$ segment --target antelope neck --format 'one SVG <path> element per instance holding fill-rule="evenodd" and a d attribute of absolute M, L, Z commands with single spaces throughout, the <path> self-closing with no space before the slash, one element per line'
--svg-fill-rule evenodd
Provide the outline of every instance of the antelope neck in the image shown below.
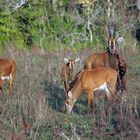
<path fill-rule="evenodd" d="M 72 94 L 72 100 L 74 101 L 78 100 L 77 99 L 81 94 L 81 92 L 80 83 L 76 84 L 71 90 Z"/>

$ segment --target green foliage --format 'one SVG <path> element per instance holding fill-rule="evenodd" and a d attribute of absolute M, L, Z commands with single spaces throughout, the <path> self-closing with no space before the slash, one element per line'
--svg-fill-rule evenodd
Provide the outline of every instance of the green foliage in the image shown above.
<path fill-rule="evenodd" d="M 29 0 L 29 2 L 21 6 L 15 10 L 16 3 L 8 3 L 3 0 L 0 3 L 3 6 L 0 6 L 0 49 L 7 47 L 15 47 L 19 48 L 32 49 L 32 47 L 36 47 L 43 50 L 46 49 L 52 50 L 56 50 L 60 48 L 65 49 L 69 48 L 75 51 L 79 50 L 84 48 L 91 47 L 102 49 L 106 48 L 105 40 L 108 33 L 105 29 L 105 25 L 108 23 L 108 19 L 106 15 L 107 6 L 106 2 L 100 0 L 94 3 L 91 10 L 93 12 L 89 14 L 84 14 L 84 9 L 79 5 L 75 5 L 68 0 Z M 125 20 L 129 20 L 125 15 L 125 5 L 120 0 L 118 4 L 121 4 L 121 8 L 117 7 L 117 2 L 113 1 L 114 6 L 116 7 L 115 16 L 116 16 L 115 20 L 118 25 L 117 27 L 121 27 L 125 22 Z M 130 23 L 133 21 L 134 17 L 130 17 Z M 87 25 L 90 21 L 90 27 Z"/>
<path fill-rule="evenodd" d="M 77 11 L 72 13 L 66 12 L 65 7 L 65 6 L 68 2 L 68 0 L 54 1 L 53 2 L 46 0 L 42 0 L 38 1 L 30 1 L 27 4 L 23 5 L 19 8 L 14 11 L 12 11 L 13 9 L 8 7 L 4 2 L 1 4 L 5 4 L 5 7 L 0 10 L 1 19 L 0 20 L 0 46 L 4 48 L 10 45 L 19 48 L 26 48 L 30 49 L 33 45 L 42 49 L 49 49 L 54 50 L 61 47 L 62 48 L 74 48 L 75 50 L 83 48 L 86 48 L 90 42 L 89 39 L 85 40 L 85 37 L 89 36 L 85 26 L 86 22 L 84 15 L 82 16 L 80 20 L 81 23 L 79 24 L 77 19 L 79 15 L 78 14 L 76 15 Z M 93 37 L 95 45 L 99 42 L 100 42 L 100 34 L 98 38 L 95 33 L 97 29 L 93 29 L 92 27 L 92 31 L 95 36 Z M 14 4 L 13 7 L 15 6 Z"/>

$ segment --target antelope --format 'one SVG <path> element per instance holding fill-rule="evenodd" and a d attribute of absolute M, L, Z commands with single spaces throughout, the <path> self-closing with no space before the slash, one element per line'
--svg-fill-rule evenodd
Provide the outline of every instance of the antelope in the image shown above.
<path fill-rule="evenodd" d="M 115 92 L 117 77 L 117 71 L 111 68 L 104 67 L 100 67 L 98 68 L 86 70 L 83 70 L 79 75 L 78 80 L 77 80 L 75 85 L 68 92 L 68 97 L 69 97 L 65 102 L 66 107 L 66 111 L 69 115 L 70 114 L 73 108 L 74 104 L 80 95 L 84 92 L 86 94 L 88 103 L 88 111 L 89 111 L 91 103 L 94 110 L 94 92 L 97 90 L 105 90 L 106 92 L 106 96 L 109 101 L 113 101 L 111 100 L 115 99 Z"/>
<path fill-rule="evenodd" d="M 108 42 L 108 46 L 106 51 L 104 52 L 98 53 L 94 53 L 90 55 L 86 58 L 84 68 L 86 69 L 90 69 L 102 66 L 110 67 L 116 70 L 118 70 L 118 61 L 116 55 L 117 55 L 116 53 L 116 49 L 117 43 L 115 42 L 117 42 L 115 38 L 115 34 L 116 26 L 114 26 L 114 31 L 112 36 L 109 26 L 108 27 L 109 35 Z"/>
<path fill-rule="evenodd" d="M 79 59 L 81 58 L 76 58 L 75 60 L 71 59 L 70 60 L 66 58 L 64 58 L 64 63 L 65 63 L 62 67 L 60 71 L 60 75 L 64 85 L 64 93 L 66 98 L 67 96 L 67 92 L 69 88 L 69 84 L 71 83 L 73 76 L 73 72 L 75 64 L 76 63 L 81 60 Z"/>
<path fill-rule="evenodd" d="M 13 59 L 7 58 L 0 58 L 0 88 L 3 94 L 2 82 L 3 80 L 7 80 L 9 84 L 9 95 L 10 97 L 13 88 L 14 76 L 14 74 L 16 70 L 16 63 Z"/>

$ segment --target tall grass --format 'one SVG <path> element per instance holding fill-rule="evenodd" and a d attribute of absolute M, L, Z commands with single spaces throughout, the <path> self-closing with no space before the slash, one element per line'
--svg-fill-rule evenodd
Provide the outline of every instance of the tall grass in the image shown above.
<path fill-rule="evenodd" d="M 87 50 L 79 52 L 67 51 L 49 52 L 39 53 L 39 51 L 31 52 L 27 51 L 11 50 L 6 52 L 3 56 L 12 56 L 16 60 L 17 64 L 17 70 L 15 75 L 14 88 L 12 92 L 12 96 L 8 97 L 7 83 L 6 85 L 5 81 L 3 84 L 5 95 L 0 94 L 0 139 L 7 139 L 18 138 L 19 135 L 21 139 L 32 139 L 36 140 L 39 139 L 43 140 L 50 139 L 56 140 L 63 139 L 77 139 L 75 140 L 83 139 L 105 139 L 103 140 L 112 139 L 123 139 L 121 140 L 136 138 L 140 138 L 140 101 L 139 97 L 140 85 L 139 87 L 140 78 L 139 67 L 140 69 L 139 57 L 139 53 L 134 51 L 135 55 L 127 52 L 126 58 L 128 66 L 127 73 L 127 90 L 123 98 L 122 102 L 117 109 L 115 104 L 113 104 L 108 109 L 108 102 L 103 98 L 95 97 L 95 114 L 86 114 L 87 105 L 85 96 L 80 97 L 76 103 L 73 111 L 71 115 L 67 115 L 64 111 L 64 99 L 63 86 L 60 79 L 59 73 L 59 69 L 63 61 L 63 57 L 75 58 L 79 56 L 83 59 L 88 56 L 91 51 Z M 22 126 L 22 117 L 28 125 L 30 130 L 28 135 L 21 132 L 25 129 Z M 83 60 L 81 64 L 77 64 L 75 74 L 83 65 Z"/>

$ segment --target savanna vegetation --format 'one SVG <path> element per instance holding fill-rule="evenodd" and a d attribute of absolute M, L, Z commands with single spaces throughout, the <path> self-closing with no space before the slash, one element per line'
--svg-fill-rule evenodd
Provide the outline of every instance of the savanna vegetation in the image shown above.
<path fill-rule="evenodd" d="M 136 30 L 139 26 L 139 4 L 134 0 L 117 0 L 119 1 L 111 0 L 106 1 L 98 0 L 93 1 L 91 0 L 0 0 L 0 53 L 1 57 L 11 57 L 17 62 L 17 69 L 15 74 L 14 87 L 11 96 L 8 97 L 8 90 L 6 81 L 3 82 L 4 94 L 0 94 L 0 139 L 4 140 L 13 139 L 57 140 L 61 139 L 82 140 L 92 139 L 94 140 L 99 139 L 103 140 L 114 139 L 128 140 L 129 139 L 140 139 L 140 84 L 139 86 L 140 78 L 140 61 L 139 42 L 136 37 Z M 76 64 L 75 73 L 77 73 L 83 66 L 84 59 L 93 52 L 97 52 L 104 51 L 107 46 L 108 31 L 106 27 L 107 24 L 116 24 L 117 28 L 116 33 L 116 38 L 121 36 L 122 40 L 118 45 L 117 51 L 127 61 L 127 74 L 126 72 L 127 89 L 123 97 L 122 102 L 119 107 L 119 111 L 115 109 L 115 104 L 112 104 L 110 109 L 106 114 L 105 107 L 109 104 L 104 98 L 95 97 L 95 110 L 94 114 L 87 114 L 87 104 L 85 96 L 80 97 L 76 103 L 73 111 L 71 115 L 65 114 L 63 85 L 59 73 L 60 68 L 63 63 L 63 57 L 74 58 L 81 57 L 81 62 Z"/>

